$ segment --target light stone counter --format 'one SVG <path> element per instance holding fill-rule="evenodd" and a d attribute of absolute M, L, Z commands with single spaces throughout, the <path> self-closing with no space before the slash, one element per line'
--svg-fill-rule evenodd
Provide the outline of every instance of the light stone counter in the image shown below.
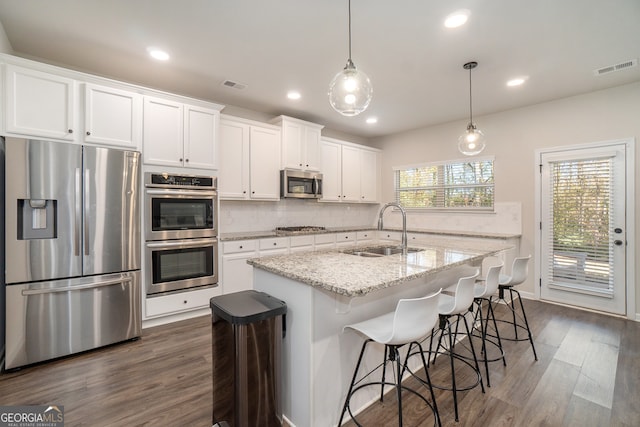
<path fill-rule="evenodd" d="M 409 246 L 421 250 L 404 255 L 399 254 L 376 257 L 361 257 L 348 253 L 360 249 L 379 246 L 386 246 L 390 243 L 379 241 L 342 250 L 334 250 L 319 252 L 310 252 L 251 259 L 247 262 L 256 267 L 308 285 L 349 297 L 362 296 L 374 291 L 419 279 L 462 265 L 478 265 L 483 258 L 513 248 L 513 246 L 499 242 L 489 240 L 480 242 L 476 241 L 457 242 L 455 247 L 444 246 L 442 242 L 438 242 L 438 246 L 419 244 Z"/>
<path fill-rule="evenodd" d="M 351 331 L 343 332 L 344 326 L 393 311 L 399 299 L 420 297 L 456 283 L 458 278 L 473 274 L 485 256 L 496 255 L 513 247 L 504 241 L 471 239 L 467 242 L 454 239 L 431 239 L 428 244 L 410 244 L 410 247 L 421 247 L 420 251 L 404 256 L 400 254 L 369 258 L 344 253 L 358 247 L 257 258 L 248 261 L 254 268 L 254 288 L 280 299 L 287 303 L 286 330 L 282 350 L 282 385 L 283 413 L 289 425 L 299 427 L 336 426 L 344 399 L 363 340 L 361 336 Z M 376 399 L 380 391 L 378 387 L 361 390 L 351 401 L 351 408 L 356 412 Z M 383 358 L 382 346 L 371 345 L 368 349 L 363 361 L 363 370 L 369 370 L 379 365 Z M 359 247 L 369 247 L 375 244 L 370 242 Z M 386 240 L 375 245 L 390 245 Z M 412 359 L 411 368 L 417 367 Z"/>

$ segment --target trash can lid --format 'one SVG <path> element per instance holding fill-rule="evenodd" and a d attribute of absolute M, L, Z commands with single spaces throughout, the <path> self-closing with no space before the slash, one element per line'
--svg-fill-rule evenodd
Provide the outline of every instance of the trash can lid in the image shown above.
<path fill-rule="evenodd" d="M 263 292 L 252 290 L 243 291 L 214 297 L 210 299 L 210 307 L 214 315 L 220 317 L 230 323 L 244 325 L 280 315 L 286 314 L 287 310 L 286 303 Z"/>

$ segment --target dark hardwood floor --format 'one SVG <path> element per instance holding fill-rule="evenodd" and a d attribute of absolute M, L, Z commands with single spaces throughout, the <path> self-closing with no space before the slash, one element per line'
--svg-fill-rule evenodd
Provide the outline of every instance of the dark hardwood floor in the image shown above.
<path fill-rule="evenodd" d="M 483 395 L 478 387 L 459 394 L 460 422 L 454 422 L 451 392 L 436 390 L 436 396 L 444 426 L 640 426 L 640 323 L 535 301 L 525 301 L 539 358 L 536 362 L 528 342 L 505 342 L 507 367 L 496 361 L 490 364 L 491 387 Z M 210 316 L 203 317 L 144 330 L 142 339 L 101 349 L 0 375 L 0 405 L 64 405 L 66 426 L 211 426 L 211 357 Z M 391 426 L 396 424 L 395 402 L 391 393 L 382 405 L 377 403 L 357 418 L 366 426 Z M 432 426 L 433 422 L 420 405 L 407 396 L 404 414 L 406 426 Z M 440 358 L 430 370 L 434 382 L 448 382 L 446 358 Z"/>

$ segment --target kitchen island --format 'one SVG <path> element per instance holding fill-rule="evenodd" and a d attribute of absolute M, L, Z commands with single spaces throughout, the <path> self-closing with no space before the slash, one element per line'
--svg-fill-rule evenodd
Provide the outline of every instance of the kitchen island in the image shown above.
<path fill-rule="evenodd" d="M 424 243 L 410 245 L 415 252 L 374 257 L 353 255 L 369 248 L 389 245 L 389 241 L 369 243 L 364 247 L 352 247 L 348 249 L 300 253 L 251 259 L 247 262 L 254 267 L 254 287 L 286 302 L 288 309 L 286 320 L 286 336 L 283 343 L 283 412 L 288 422 L 296 427 L 335 426 L 339 419 L 342 406 L 363 339 L 352 331 L 343 333 L 342 327 L 394 310 L 398 299 L 420 297 L 456 283 L 458 278 L 473 273 L 481 264 L 483 257 L 503 254 L 514 247 L 505 243 L 471 241 L 467 244 L 456 241 L 454 246 L 449 246 L 440 241 L 433 245 Z M 371 345 L 363 362 L 363 369 L 369 371 L 381 363 L 383 355 L 383 346 Z M 364 390 L 352 399 L 351 406 L 353 410 L 367 406 L 377 395 L 378 389 Z"/>

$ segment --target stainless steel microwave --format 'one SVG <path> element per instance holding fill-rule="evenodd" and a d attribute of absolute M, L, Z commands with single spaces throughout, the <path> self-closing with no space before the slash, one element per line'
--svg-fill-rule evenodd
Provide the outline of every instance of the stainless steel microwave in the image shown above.
<path fill-rule="evenodd" d="M 322 198 L 322 181 L 323 177 L 321 173 L 315 172 L 302 171 L 287 169 L 283 169 L 280 174 L 281 180 L 281 185 L 280 196 L 283 198 L 294 198 L 317 199 Z"/>

